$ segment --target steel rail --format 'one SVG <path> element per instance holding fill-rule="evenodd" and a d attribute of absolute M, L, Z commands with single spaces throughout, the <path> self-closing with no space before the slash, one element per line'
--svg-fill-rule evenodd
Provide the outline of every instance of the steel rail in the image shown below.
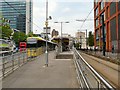
<path fill-rule="evenodd" d="M 85 60 L 75 48 L 74 47 L 74 51 L 78 54 L 81 59 L 87 66 L 95 75 L 106 87 L 106 88 L 112 90 L 110 89 L 114 90 L 114 87 L 109 83 L 98 73 L 97 72 L 92 66 L 85 61 Z"/>

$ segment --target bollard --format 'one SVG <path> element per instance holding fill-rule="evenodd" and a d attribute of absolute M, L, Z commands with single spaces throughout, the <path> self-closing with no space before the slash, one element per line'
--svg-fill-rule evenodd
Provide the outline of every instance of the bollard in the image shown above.
<path fill-rule="evenodd" d="M 24 63 L 24 51 L 22 51 L 23 61 L 23 65 Z"/>
<path fill-rule="evenodd" d="M 12 51 L 12 72 L 14 72 L 14 56 Z"/>
<path fill-rule="evenodd" d="M 20 67 L 20 53 L 18 56 L 18 67 Z"/>
<path fill-rule="evenodd" d="M 4 57 L 4 53 L 3 55 L 2 58 L 3 56 L 2 63 L 2 75 L 4 78 L 5 74 L 5 64 Z"/>

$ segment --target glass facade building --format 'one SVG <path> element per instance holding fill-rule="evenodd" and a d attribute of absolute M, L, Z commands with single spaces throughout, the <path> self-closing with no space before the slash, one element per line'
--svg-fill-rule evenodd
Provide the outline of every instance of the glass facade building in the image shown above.
<path fill-rule="evenodd" d="M 32 31 L 32 20 L 33 14 L 32 16 L 33 12 L 32 14 L 33 10 L 32 12 L 33 8 L 32 10 L 33 7 L 32 2 L 31 0 L 0 0 L 0 4 L 1 2 L 0 6 L 1 10 L 0 8 L 0 13 L 2 14 L 1 16 L 9 20 L 10 20 L 10 24 L 11 28 L 16 29 L 23 32 L 27 34 L 28 32 Z M 27 25 L 28 24 L 30 25 Z M 28 26 L 30 27 L 27 27 Z"/>

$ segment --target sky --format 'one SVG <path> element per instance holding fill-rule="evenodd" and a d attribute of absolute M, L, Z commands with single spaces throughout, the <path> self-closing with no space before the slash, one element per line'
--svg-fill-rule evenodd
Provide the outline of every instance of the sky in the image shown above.
<path fill-rule="evenodd" d="M 70 23 L 63 23 L 62 29 L 62 33 L 66 33 L 72 35 L 70 36 L 75 36 L 75 33 L 79 30 L 85 32 L 85 28 L 86 29 L 89 31 L 87 32 L 92 31 L 94 32 L 94 20 L 88 21 L 85 22 L 85 23 L 76 21 L 76 19 L 84 20 L 87 17 L 91 10 L 92 10 L 92 12 L 89 16 L 88 19 L 92 19 L 94 18 L 94 14 L 93 5 L 94 4 L 93 0 L 67 0 L 69 1 L 65 0 L 48 0 L 48 16 L 51 16 L 52 18 L 53 19 L 48 21 L 50 22 L 48 23 L 51 28 L 51 32 L 54 28 L 55 29 L 61 33 L 61 27 L 60 23 L 53 23 L 56 22 L 64 22 L 68 21 Z M 37 34 L 41 34 L 39 33 L 43 32 L 43 27 L 45 27 L 46 13 L 46 0 L 33 0 L 33 23 L 34 21 L 33 28 L 33 33 Z M 82 27 L 82 23 L 83 25 Z"/>

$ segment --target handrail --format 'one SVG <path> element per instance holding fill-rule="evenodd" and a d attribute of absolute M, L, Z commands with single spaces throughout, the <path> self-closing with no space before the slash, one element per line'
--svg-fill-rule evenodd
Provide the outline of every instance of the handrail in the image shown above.
<path fill-rule="evenodd" d="M 86 62 L 86 61 L 74 47 L 75 52 L 78 54 L 81 59 L 86 65 L 93 73 L 102 83 L 106 86 L 106 88 L 114 90 L 113 86 L 109 83 L 98 73 L 96 71 L 91 65 Z"/>

